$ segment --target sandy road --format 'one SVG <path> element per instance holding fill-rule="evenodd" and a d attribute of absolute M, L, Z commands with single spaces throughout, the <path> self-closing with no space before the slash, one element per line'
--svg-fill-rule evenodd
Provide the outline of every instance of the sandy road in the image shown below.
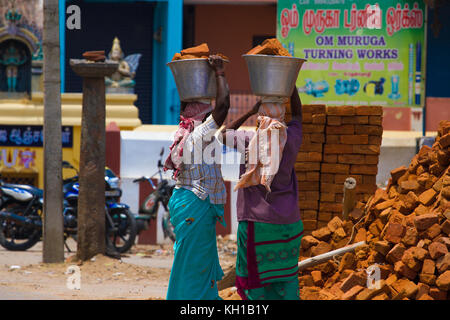
<path fill-rule="evenodd" d="M 164 299 L 166 295 L 168 282 L 173 259 L 172 245 L 142 245 L 134 246 L 129 253 L 120 260 L 113 259 L 103 256 L 97 256 L 92 260 L 79 265 L 81 277 L 81 290 L 68 289 L 67 280 L 70 275 L 66 273 L 69 266 L 76 264 L 69 262 L 61 264 L 42 264 L 42 242 L 24 252 L 12 252 L 0 247 L 0 300 L 24 300 L 85 299 L 89 300 L 102 299 Z M 221 254 L 220 258 L 222 267 L 227 267 L 234 263 L 235 257 L 231 255 Z M 66 251 L 64 255 L 66 259 L 74 254 Z M 69 244 L 70 248 L 76 248 L 76 243 Z"/>

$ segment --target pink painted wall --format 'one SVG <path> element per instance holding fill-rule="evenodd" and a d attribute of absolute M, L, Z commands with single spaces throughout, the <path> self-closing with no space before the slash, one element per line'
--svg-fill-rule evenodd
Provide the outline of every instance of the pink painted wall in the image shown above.
<path fill-rule="evenodd" d="M 425 121 L 426 125 L 426 131 L 437 131 L 440 120 L 450 120 L 450 98 L 431 97 L 427 97 L 426 104 L 426 117 Z M 389 108 L 384 108 L 383 126 L 384 130 L 411 130 L 411 108 L 403 107 L 391 107 Z"/>
<path fill-rule="evenodd" d="M 442 120 L 450 120 L 450 98 L 427 97 L 426 114 L 426 125 L 427 131 L 434 131 L 438 129 L 439 122 Z"/>
<path fill-rule="evenodd" d="M 276 35 L 276 5 L 197 5 L 195 13 L 195 43 L 200 44 L 206 42 L 213 53 L 219 52 L 229 57 L 231 62 L 226 68 L 226 73 L 231 91 L 250 91 L 250 85 L 248 77 L 247 67 L 244 60 L 241 56 L 252 48 L 252 40 L 254 35 Z"/>

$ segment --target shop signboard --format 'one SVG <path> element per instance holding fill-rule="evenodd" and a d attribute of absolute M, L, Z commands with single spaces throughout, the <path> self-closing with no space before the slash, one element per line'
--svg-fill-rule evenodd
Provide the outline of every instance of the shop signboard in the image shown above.
<path fill-rule="evenodd" d="M 297 81 L 297 86 L 302 93 L 302 102 L 310 104 L 345 105 L 374 105 L 404 107 L 423 107 L 425 85 L 424 81 L 426 56 L 425 27 L 426 8 L 423 1 L 413 0 L 385 0 L 381 1 L 355 0 L 278 0 L 277 24 L 277 37 L 293 56 L 307 59 Z"/>

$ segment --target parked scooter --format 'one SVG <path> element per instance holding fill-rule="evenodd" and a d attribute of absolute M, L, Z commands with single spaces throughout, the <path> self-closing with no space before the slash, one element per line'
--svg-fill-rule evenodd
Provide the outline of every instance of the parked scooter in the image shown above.
<path fill-rule="evenodd" d="M 120 202 L 120 198 L 122 195 L 122 191 L 120 188 L 120 179 L 109 168 L 105 168 L 105 208 L 107 213 L 105 217 L 106 221 L 106 235 L 107 247 L 114 249 L 119 253 L 123 253 L 129 250 L 135 242 L 137 231 L 135 216 L 131 212 L 128 205 Z M 69 163 L 63 160 L 63 168 L 74 170 L 77 174 L 73 177 L 64 180 L 63 188 L 64 196 L 64 224 L 66 227 L 66 233 L 70 236 L 76 239 L 77 229 L 77 220 L 78 200 L 79 186 L 78 171 Z"/>
<path fill-rule="evenodd" d="M 140 206 L 139 210 L 139 214 L 136 218 L 137 224 L 137 230 L 138 234 L 142 231 L 148 229 L 149 224 L 152 219 L 156 219 L 160 203 L 165 210 L 162 220 L 162 227 L 164 235 L 164 238 L 168 237 L 173 241 L 175 241 L 175 237 L 174 228 L 170 221 L 170 215 L 168 207 L 168 203 L 174 188 L 174 183 L 170 183 L 169 180 L 163 178 L 162 171 L 163 166 L 162 161 L 162 157 L 164 152 L 164 148 L 162 148 L 158 162 L 158 171 L 150 177 L 143 176 L 143 177 L 133 180 L 134 183 L 139 183 L 145 181 L 151 185 L 154 191 L 148 195 Z M 158 174 L 159 176 L 159 182 L 156 187 L 151 178 Z"/>
<path fill-rule="evenodd" d="M 15 184 L 8 184 L 0 181 L 0 245 L 11 251 L 23 251 L 32 247 L 41 239 L 42 235 L 43 191 L 32 186 Z M 136 222 L 127 205 L 118 202 L 121 192 L 118 183 L 119 179 L 110 170 L 105 169 L 105 194 L 106 204 L 105 209 L 107 254 L 122 253 L 128 250 L 134 243 L 136 235 Z M 76 239 L 77 227 L 78 175 L 63 181 L 64 200 L 63 211 L 64 236 L 65 240 L 69 237 Z M 63 162 L 63 168 L 75 169 L 67 162 Z M 65 241 L 66 249 L 71 250 Z"/>
<path fill-rule="evenodd" d="M 16 251 L 23 251 L 28 249 L 35 245 L 40 240 L 42 233 L 42 220 L 41 220 L 43 205 L 43 190 L 28 185 L 12 184 L 5 183 L 0 180 L 0 245 L 9 250 Z"/>

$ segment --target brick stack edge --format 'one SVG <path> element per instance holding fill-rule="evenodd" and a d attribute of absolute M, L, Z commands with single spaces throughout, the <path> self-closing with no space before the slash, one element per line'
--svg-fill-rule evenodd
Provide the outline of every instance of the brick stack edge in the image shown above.
<path fill-rule="evenodd" d="M 324 226 L 335 216 L 342 216 L 343 183 L 347 177 L 354 177 L 357 183 L 357 200 L 366 200 L 377 190 L 376 177 L 378 169 L 378 161 L 383 130 L 382 125 L 383 108 L 379 106 L 343 106 L 303 105 L 303 141 L 295 166 L 299 187 L 299 200 L 300 212 L 306 234 Z"/>
<path fill-rule="evenodd" d="M 295 168 L 298 181 L 299 195 L 299 206 L 305 230 L 315 230 L 317 227 L 317 221 L 319 214 L 320 188 L 320 176 L 321 164 L 323 157 L 323 146 L 325 142 L 326 109 L 325 105 L 304 105 L 302 109 L 303 113 L 303 130 L 302 145 L 297 157 Z"/>

